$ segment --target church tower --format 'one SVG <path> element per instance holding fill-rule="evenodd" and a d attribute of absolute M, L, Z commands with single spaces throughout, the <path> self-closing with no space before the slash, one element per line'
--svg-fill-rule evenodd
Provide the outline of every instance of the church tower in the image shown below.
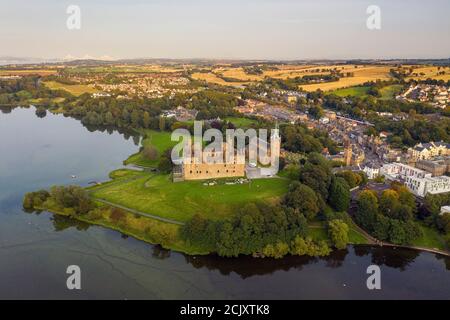
<path fill-rule="evenodd" d="M 344 162 L 346 166 L 350 166 L 352 162 L 352 147 L 350 142 L 349 139 L 346 139 L 344 145 Z"/>

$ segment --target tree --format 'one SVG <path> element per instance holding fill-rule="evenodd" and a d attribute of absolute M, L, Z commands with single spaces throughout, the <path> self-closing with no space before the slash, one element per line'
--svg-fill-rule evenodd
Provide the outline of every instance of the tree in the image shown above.
<path fill-rule="evenodd" d="M 309 109 L 309 113 L 313 118 L 318 119 L 322 118 L 324 116 L 324 112 L 322 108 L 318 105 L 314 105 Z"/>
<path fill-rule="evenodd" d="M 365 229 L 372 230 L 377 219 L 378 211 L 378 199 L 376 195 L 373 191 L 368 190 L 364 190 L 359 194 L 357 202 L 357 208 L 356 219 L 357 223 L 361 225 Z"/>
<path fill-rule="evenodd" d="M 290 184 L 289 190 L 285 197 L 284 201 L 287 206 L 293 208 L 297 210 L 304 215 L 307 219 L 311 220 L 316 216 L 319 211 L 318 200 L 316 193 L 309 187 L 296 181 L 295 181 Z"/>
<path fill-rule="evenodd" d="M 136 127 L 140 127 L 140 115 L 138 111 L 136 110 L 134 110 L 131 114 L 131 120 L 133 127 L 138 128 Z"/>
<path fill-rule="evenodd" d="M 272 257 L 276 259 L 279 259 L 286 255 L 289 251 L 289 247 L 286 243 L 279 241 L 275 244 L 275 246 L 271 244 L 269 244 L 264 247 L 262 251 L 265 257 Z"/>
<path fill-rule="evenodd" d="M 173 163 L 172 164 L 171 153 L 171 149 L 167 149 L 160 157 L 158 168 L 161 172 L 168 173 L 172 171 Z"/>
<path fill-rule="evenodd" d="M 113 115 L 112 113 L 108 111 L 105 115 L 105 124 L 108 125 L 113 125 L 115 124 L 115 120 Z"/>
<path fill-rule="evenodd" d="M 362 176 L 358 174 L 348 170 L 347 170 L 336 173 L 336 176 L 344 178 L 350 188 L 353 188 L 361 184 L 362 180 Z"/>
<path fill-rule="evenodd" d="M 85 189 L 78 186 L 54 186 L 51 188 L 50 195 L 56 205 L 62 208 L 73 208 L 76 214 L 84 214 L 94 208 L 94 204 L 90 199 Z"/>
<path fill-rule="evenodd" d="M 151 119 L 150 120 L 150 116 L 148 112 L 146 110 L 143 114 L 143 120 L 142 120 L 144 128 L 149 128 Z"/>
<path fill-rule="evenodd" d="M 347 183 L 343 178 L 337 177 L 333 177 L 330 187 L 329 196 L 329 203 L 335 210 L 340 211 L 345 211 L 349 208 L 351 198 L 349 185 Z"/>
<path fill-rule="evenodd" d="M 328 232 L 331 239 L 334 245 L 337 249 L 344 249 L 347 245 L 349 241 L 348 235 L 349 229 L 348 225 L 343 221 L 339 219 L 334 219 L 336 220 L 331 220 L 328 224 Z"/>
<path fill-rule="evenodd" d="M 399 196 L 397 192 L 391 189 L 390 189 L 383 191 L 383 192 L 380 198 L 379 203 L 380 212 L 385 215 L 392 218 L 394 217 L 397 209 L 400 204 L 399 200 Z"/>
<path fill-rule="evenodd" d="M 403 204 L 399 204 L 395 209 L 393 218 L 403 221 L 409 221 L 413 219 L 413 212 L 410 206 Z"/>
<path fill-rule="evenodd" d="M 393 189 L 396 190 L 396 191 L 399 196 L 399 202 L 404 205 L 408 206 L 411 210 L 412 214 L 416 214 L 417 208 L 415 196 L 411 193 L 407 187 L 403 185 L 393 185 Z"/>
<path fill-rule="evenodd" d="M 159 117 L 159 129 L 160 131 L 164 131 L 166 127 L 165 126 L 165 117 L 161 117 L 163 116 Z"/>
<path fill-rule="evenodd" d="M 329 162 L 324 157 L 317 153 L 310 153 L 306 162 L 303 167 L 300 168 L 300 181 L 311 188 L 315 191 L 322 197 L 322 200 L 326 200 L 328 197 L 328 192 L 331 181 L 332 174 Z"/>

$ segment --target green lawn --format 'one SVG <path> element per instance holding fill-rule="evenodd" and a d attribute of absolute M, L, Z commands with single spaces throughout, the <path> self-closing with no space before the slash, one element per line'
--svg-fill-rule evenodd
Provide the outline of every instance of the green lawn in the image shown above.
<path fill-rule="evenodd" d="M 171 134 L 170 132 L 150 130 L 145 130 L 143 133 L 145 137 L 142 142 L 143 146 L 151 146 L 155 147 L 158 152 L 158 157 L 166 150 L 173 147 L 178 142 L 174 141 L 171 141 Z M 133 164 L 145 167 L 153 167 L 157 166 L 159 161 L 158 159 L 152 160 L 145 158 L 141 151 L 137 153 L 132 155 L 125 161 L 125 164 Z"/>
<path fill-rule="evenodd" d="M 228 185 L 221 183 L 214 186 L 204 186 L 202 181 L 188 181 L 173 183 L 168 175 L 143 173 L 141 177 L 134 179 L 119 179 L 118 182 L 90 189 L 91 195 L 117 204 L 144 212 L 179 221 L 187 221 L 195 214 L 201 214 L 212 219 L 222 219 L 228 217 L 246 204 L 253 201 L 276 201 L 287 192 L 289 180 L 275 178 L 254 180 L 250 184 L 236 185 Z"/>
<path fill-rule="evenodd" d="M 442 235 L 439 234 L 438 231 L 422 224 L 420 224 L 420 228 L 422 229 L 423 235 L 422 237 L 414 241 L 413 241 L 412 245 L 423 247 L 438 249 L 442 250 L 446 250 L 446 247 L 445 242 Z"/>
<path fill-rule="evenodd" d="M 248 128 L 252 126 L 250 125 L 257 123 L 257 121 L 256 120 L 240 117 L 228 117 L 224 119 L 234 124 L 236 127 L 241 128 Z"/>
<path fill-rule="evenodd" d="M 126 169 L 120 169 L 110 172 L 109 177 L 112 179 L 131 178 L 139 175 L 143 175 L 141 171 Z"/>
<path fill-rule="evenodd" d="M 332 92 L 334 94 L 340 97 L 355 96 L 362 97 L 367 95 L 367 90 L 368 92 L 369 87 L 363 86 L 361 87 L 352 87 L 339 89 Z"/>

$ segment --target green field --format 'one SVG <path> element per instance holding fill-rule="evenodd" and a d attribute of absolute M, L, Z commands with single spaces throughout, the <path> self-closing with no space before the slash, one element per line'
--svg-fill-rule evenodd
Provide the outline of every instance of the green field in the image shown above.
<path fill-rule="evenodd" d="M 143 139 L 142 144 L 144 146 L 153 146 L 157 151 L 159 156 L 166 150 L 173 147 L 178 142 L 174 141 L 171 141 L 171 133 L 167 132 L 163 132 L 152 130 L 145 130 L 143 134 L 145 138 Z M 142 152 L 137 153 L 132 155 L 125 161 L 125 164 L 133 164 L 145 167 L 154 167 L 158 165 L 159 160 L 157 159 L 153 160 L 145 158 Z"/>
<path fill-rule="evenodd" d="M 340 97 L 346 97 L 350 96 L 361 97 L 365 97 L 368 95 L 367 92 L 370 88 L 366 86 L 358 86 L 356 87 L 352 87 L 340 89 L 330 92 Z M 403 86 L 401 85 L 390 85 L 382 87 L 380 90 L 379 89 L 381 96 L 379 99 L 384 100 L 394 99 L 397 94 L 399 93 Z"/>
<path fill-rule="evenodd" d="M 390 86 L 386 86 L 380 89 L 381 97 L 382 100 L 385 100 L 394 99 L 396 95 L 400 92 L 403 86 L 401 85 L 388 85 Z"/>
<path fill-rule="evenodd" d="M 86 85 L 70 85 L 64 84 L 54 81 L 47 81 L 43 83 L 50 89 L 55 90 L 63 90 L 67 91 L 73 95 L 78 96 L 79 96 L 85 93 L 95 93 L 99 91 L 90 86 Z"/>
<path fill-rule="evenodd" d="M 368 91 L 369 87 L 364 86 L 360 87 L 354 87 L 339 89 L 331 92 L 334 94 L 340 97 L 356 96 L 361 97 L 366 96 Z"/>
<path fill-rule="evenodd" d="M 279 178 L 255 180 L 248 184 L 236 185 L 227 185 L 222 182 L 213 186 L 203 186 L 204 181 L 188 181 L 173 183 L 169 175 L 142 173 L 142 175 L 128 179 L 118 179 L 117 183 L 110 183 L 106 185 L 90 188 L 91 196 L 98 198 L 147 213 L 182 222 L 189 220 L 194 214 L 200 214 L 212 219 L 222 219 L 231 215 L 247 203 L 254 201 L 277 201 L 287 191 L 289 180 Z"/>
<path fill-rule="evenodd" d="M 236 127 L 241 128 L 248 128 L 252 126 L 250 125 L 257 123 L 257 121 L 256 120 L 240 117 L 228 117 L 224 119 L 234 124 Z"/>

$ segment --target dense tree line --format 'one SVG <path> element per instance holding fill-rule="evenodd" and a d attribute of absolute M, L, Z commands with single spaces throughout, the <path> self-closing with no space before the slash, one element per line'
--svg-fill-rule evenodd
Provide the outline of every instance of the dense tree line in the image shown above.
<path fill-rule="evenodd" d="M 306 75 L 301 77 L 289 78 L 285 79 L 273 78 L 267 78 L 264 80 L 264 84 L 276 89 L 287 90 L 294 90 L 294 91 L 298 90 L 300 85 L 310 84 L 314 83 L 331 82 L 338 81 L 343 75 L 339 73 L 333 72 L 335 73 L 328 74 L 310 75 Z"/>
<path fill-rule="evenodd" d="M 326 147 L 331 154 L 338 153 L 337 143 L 332 140 L 325 131 L 315 129 L 311 130 L 307 128 L 304 124 L 298 124 L 294 125 L 290 125 L 280 126 L 283 148 L 289 151 L 299 153 L 310 153 L 312 152 L 321 153 Z"/>
<path fill-rule="evenodd" d="M 170 118 L 162 119 L 160 115 L 163 110 L 172 109 L 180 105 L 184 105 L 188 108 L 194 109 L 199 111 L 197 119 L 223 118 L 237 114 L 233 109 L 237 103 L 237 99 L 232 95 L 215 91 L 205 90 L 191 96 L 182 95 L 178 95 L 172 98 L 167 97 L 150 99 L 145 98 L 117 99 L 113 97 L 101 98 L 102 99 L 93 98 L 88 94 L 84 94 L 77 99 L 68 103 L 64 103 L 62 106 L 65 115 L 81 119 L 82 123 L 88 125 L 100 125 L 134 129 L 145 128 L 163 130 L 169 130 L 176 120 Z"/>
<path fill-rule="evenodd" d="M 396 244 L 408 244 L 422 235 L 421 229 L 414 220 L 416 212 L 416 205 L 414 197 L 405 186 L 393 185 L 391 189 L 384 190 L 380 196 L 375 191 L 369 190 L 364 190 L 359 194 L 357 202 L 357 211 L 355 215 L 356 222 L 379 240 L 386 241 Z"/>
<path fill-rule="evenodd" d="M 0 80 L 0 105 L 16 104 L 25 103 L 30 99 L 44 99 L 43 103 L 49 105 L 51 104 L 50 99 L 58 97 L 69 97 L 71 93 L 61 90 L 52 90 L 44 86 L 40 83 L 41 77 L 37 76 L 28 76 L 15 79 L 4 79 Z"/>
<path fill-rule="evenodd" d="M 24 196 L 23 203 L 24 210 L 34 210 L 51 209 L 59 211 L 63 211 L 69 214 L 82 215 L 87 213 L 94 208 L 94 204 L 88 195 L 85 189 L 78 186 L 53 186 L 50 191 L 42 190 L 35 192 L 28 193 Z"/>

